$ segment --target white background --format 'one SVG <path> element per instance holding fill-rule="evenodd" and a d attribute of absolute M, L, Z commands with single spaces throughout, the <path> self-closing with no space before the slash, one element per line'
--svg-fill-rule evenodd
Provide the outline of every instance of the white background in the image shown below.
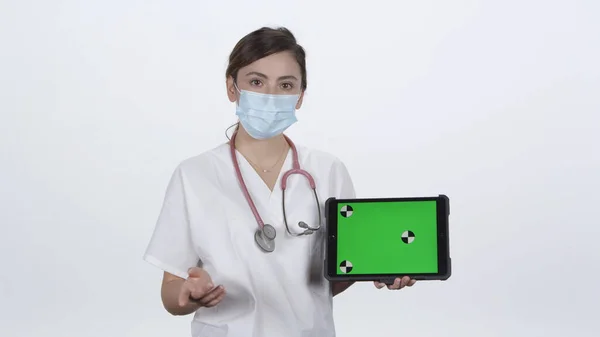
<path fill-rule="evenodd" d="M 338 336 L 598 336 L 600 257 L 598 245 L 600 189 L 600 1 L 467 0 L 373 1 L 354 3 L 347 1 L 0 1 L 0 11 L 0 336 L 189 336 L 189 317 L 170 317 L 161 306 L 159 295 L 161 272 L 142 261 L 171 172 L 180 161 L 225 142 L 224 129 L 235 121 L 234 108 L 226 98 L 224 76 L 228 54 L 240 37 L 261 26 L 284 25 L 291 29 L 308 52 L 309 90 L 297 124 L 288 131 L 296 142 L 330 151 L 347 163 L 360 197 L 448 194 L 451 198 L 451 248 L 454 265 L 452 278 L 446 282 L 421 282 L 410 289 L 398 291 L 376 290 L 371 283 L 354 286 L 334 301 Z"/>

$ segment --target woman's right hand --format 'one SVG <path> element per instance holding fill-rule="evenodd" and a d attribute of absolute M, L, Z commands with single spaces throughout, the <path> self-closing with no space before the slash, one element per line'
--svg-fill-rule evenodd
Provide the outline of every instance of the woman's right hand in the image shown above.
<path fill-rule="evenodd" d="M 180 306 L 184 307 L 191 302 L 196 303 L 203 307 L 212 307 L 218 304 L 222 300 L 225 295 L 224 287 L 221 285 L 215 287 L 209 274 L 204 269 L 197 267 L 193 267 L 188 270 L 188 277 L 184 282 L 181 287 L 178 301 Z"/>

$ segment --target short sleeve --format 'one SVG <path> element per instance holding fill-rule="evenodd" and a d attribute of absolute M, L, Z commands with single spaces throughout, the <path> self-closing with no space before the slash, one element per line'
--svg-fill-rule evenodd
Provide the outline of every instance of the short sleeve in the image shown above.
<path fill-rule="evenodd" d="M 354 185 L 350 175 L 344 163 L 339 160 L 337 160 L 333 163 L 330 175 L 331 186 L 330 195 L 339 199 L 352 199 L 356 197 Z"/>
<path fill-rule="evenodd" d="M 168 184 L 163 203 L 154 231 L 143 258 L 147 262 L 171 274 L 184 278 L 188 277 L 187 271 L 189 268 L 197 265 L 199 258 L 194 248 L 191 236 L 186 203 L 185 188 L 185 178 L 180 167 L 178 167 L 173 174 Z"/>

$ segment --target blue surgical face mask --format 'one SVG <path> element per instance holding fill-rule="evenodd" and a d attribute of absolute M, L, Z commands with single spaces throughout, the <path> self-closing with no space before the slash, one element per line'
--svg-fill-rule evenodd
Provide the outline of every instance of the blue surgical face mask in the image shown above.
<path fill-rule="evenodd" d="M 240 90 L 236 88 L 240 94 L 239 101 L 236 108 L 236 113 L 242 125 L 249 135 L 255 139 L 267 139 L 281 134 L 298 120 L 295 115 L 296 108 L 300 95 L 272 95 Z"/>

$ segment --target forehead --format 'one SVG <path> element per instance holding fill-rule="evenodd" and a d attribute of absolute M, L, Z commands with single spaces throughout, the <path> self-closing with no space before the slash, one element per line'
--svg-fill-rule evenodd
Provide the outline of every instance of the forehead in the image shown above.
<path fill-rule="evenodd" d="M 240 69 L 239 76 L 244 76 L 250 72 L 258 72 L 266 75 L 269 77 L 275 77 L 291 75 L 300 78 L 301 72 L 300 67 L 293 54 L 290 52 L 285 51 L 267 56 L 254 62 L 247 66 Z"/>

